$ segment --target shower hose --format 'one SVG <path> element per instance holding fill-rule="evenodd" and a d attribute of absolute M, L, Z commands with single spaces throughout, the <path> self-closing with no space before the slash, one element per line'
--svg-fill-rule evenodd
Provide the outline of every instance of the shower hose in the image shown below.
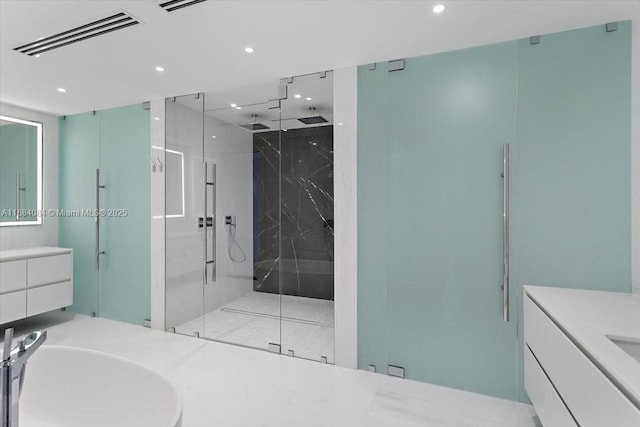
<path fill-rule="evenodd" d="M 228 255 L 232 262 L 237 263 L 241 263 L 246 261 L 246 255 L 245 253 L 236 240 L 236 225 L 228 225 L 229 229 L 228 230 Z M 232 255 L 234 245 L 239 249 L 242 256 L 238 259 L 234 258 L 233 253 Z"/>

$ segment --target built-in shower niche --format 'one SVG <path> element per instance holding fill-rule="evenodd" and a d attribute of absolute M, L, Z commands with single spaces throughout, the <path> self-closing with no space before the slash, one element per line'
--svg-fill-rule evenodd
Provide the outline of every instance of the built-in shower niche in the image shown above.
<path fill-rule="evenodd" d="M 254 153 L 254 186 L 254 291 L 334 300 L 334 278 L 333 274 L 334 246 L 333 214 L 334 210 L 333 187 L 333 126 L 324 126 L 255 133 L 253 137 Z M 279 163 L 277 148 L 280 144 L 283 162 Z"/>

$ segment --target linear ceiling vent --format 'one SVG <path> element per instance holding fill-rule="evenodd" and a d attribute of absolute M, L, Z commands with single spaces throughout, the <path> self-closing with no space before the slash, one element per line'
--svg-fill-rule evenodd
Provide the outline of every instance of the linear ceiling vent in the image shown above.
<path fill-rule="evenodd" d="M 170 0 L 168 1 L 163 1 L 159 3 L 159 6 L 168 12 L 170 12 L 200 3 L 208 0 Z"/>
<path fill-rule="evenodd" d="M 129 27 L 141 23 L 135 18 L 124 11 L 116 11 L 103 18 L 81 25 L 47 37 L 42 37 L 32 42 L 16 47 L 13 50 L 32 56 L 40 55 L 42 53 L 65 46 Z"/>

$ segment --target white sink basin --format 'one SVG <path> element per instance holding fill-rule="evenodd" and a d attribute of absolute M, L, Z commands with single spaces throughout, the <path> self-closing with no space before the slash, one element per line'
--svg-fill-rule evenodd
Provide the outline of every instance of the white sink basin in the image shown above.
<path fill-rule="evenodd" d="M 163 377 L 150 369 L 121 358 L 98 352 L 70 347 L 44 345 L 28 360 L 24 386 L 20 403 L 20 427 L 27 427 L 181 427 L 182 402 L 176 389 Z"/>
<path fill-rule="evenodd" d="M 640 362 L 640 339 L 621 337 L 615 337 L 607 336 L 607 338 L 628 354 L 637 361 Z"/>

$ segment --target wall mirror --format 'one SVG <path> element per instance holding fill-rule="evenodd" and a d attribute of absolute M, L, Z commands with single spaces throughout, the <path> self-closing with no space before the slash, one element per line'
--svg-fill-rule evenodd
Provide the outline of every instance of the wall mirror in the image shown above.
<path fill-rule="evenodd" d="M 0 115 L 0 226 L 10 226 L 37 225 L 42 224 L 42 204 L 43 184 L 42 180 L 43 158 L 43 125 L 38 122 Z"/>

